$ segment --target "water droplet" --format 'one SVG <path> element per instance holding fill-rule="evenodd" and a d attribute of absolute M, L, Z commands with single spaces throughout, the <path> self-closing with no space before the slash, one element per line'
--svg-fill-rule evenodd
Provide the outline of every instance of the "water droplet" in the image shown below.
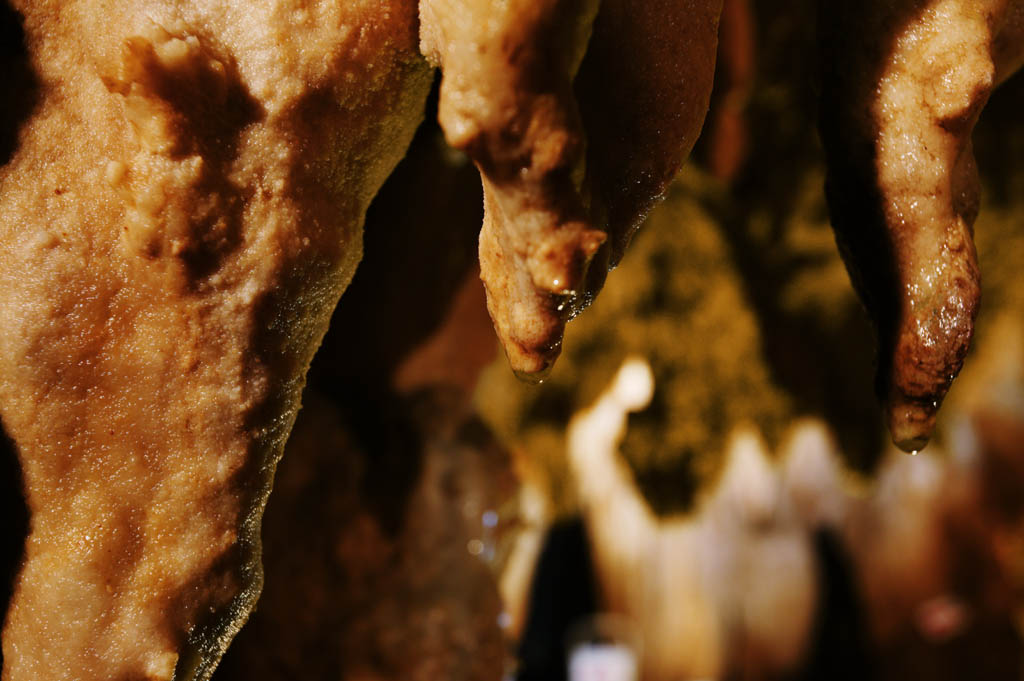
<path fill-rule="evenodd" d="M 497 513 L 493 510 L 488 510 L 483 513 L 482 518 L 482 523 L 485 528 L 493 528 L 497 526 L 499 518 Z"/>

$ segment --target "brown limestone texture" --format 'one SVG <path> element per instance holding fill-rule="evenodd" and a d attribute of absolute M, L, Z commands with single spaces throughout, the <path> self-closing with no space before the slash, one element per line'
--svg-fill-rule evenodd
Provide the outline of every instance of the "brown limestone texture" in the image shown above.
<path fill-rule="evenodd" d="M 484 0 L 421 0 L 421 49 L 443 72 L 438 117 L 451 146 L 464 150 L 479 167 L 484 185 L 485 215 L 480 240 L 481 276 L 487 289 L 488 307 L 513 369 L 521 375 L 543 377 L 559 354 L 565 323 L 594 299 L 610 266 L 618 262 L 633 232 L 679 168 L 694 143 L 706 113 L 714 68 L 720 0 L 662 1 L 638 5 L 620 0 L 550 0 L 495 3 Z"/>
<path fill-rule="evenodd" d="M 32 528 L 3 632 L 4 680 L 206 679 L 253 605 L 261 586 L 259 524 L 273 472 L 295 416 L 306 369 L 327 325 L 329 315 L 361 256 L 361 223 L 368 203 L 406 148 L 420 116 L 431 76 L 417 49 L 416 7 L 406 0 L 344 2 L 279 0 L 252 5 L 208 0 L 158 2 L 33 0 L 18 3 L 38 91 L 36 106 L 20 127 L 18 145 L 0 174 L 0 407 L 21 463 Z"/>
<path fill-rule="evenodd" d="M 901 2 L 829 3 L 823 12 L 821 129 L 829 170 L 826 188 L 837 239 L 857 289 L 875 320 L 879 339 L 878 391 L 886 403 L 888 425 L 895 443 L 907 450 L 921 449 L 930 437 L 939 405 L 968 352 L 979 302 L 980 280 L 972 231 L 979 205 L 979 185 L 971 142 L 972 129 L 1003 69 L 1013 67 L 1018 61 L 1014 48 L 1000 45 L 1000 33 L 1020 31 L 1019 3 L 1006 0 L 910 0 Z"/>

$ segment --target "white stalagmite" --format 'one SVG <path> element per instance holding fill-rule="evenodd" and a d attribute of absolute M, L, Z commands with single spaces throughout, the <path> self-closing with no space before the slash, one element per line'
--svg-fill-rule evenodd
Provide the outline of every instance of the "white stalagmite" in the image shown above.
<path fill-rule="evenodd" d="M 823 423 L 806 418 L 796 425 L 783 447 L 782 471 L 783 501 L 791 506 L 791 510 L 808 528 L 815 529 L 819 527 L 839 527 L 846 512 L 846 495 L 842 487 L 842 471 L 838 450 Z"/>
<path fill-rule="evenodd" d="M 678 678 L 717 678 L 723 669 L 724 653 L 718 618 L 699 550 L 705 534 L 699 523 L 691 518 L 661 524 L 643 499 L 623 461 L 617 457 L 617 447 L 625 431 L 627 413 L 644 408 L 653 394 L 653 377 L 645 360 L 629 359 L 620 370 L 612 384 L 591 408 L 577 414 L 570 423 L 568 440 L 570 467 L 590 537 L 597 576 L 607 609 L 630 616 L 640 628 L 643 638 L 643 678 L 656 681 Z"/>
<path fill-rule="evenodd" d="M 816 580 L 810 544 L 803 525 L 780 502 L 781 482 L 757 434 L 746 429 L 735 434 L 728 447 L 726 467 L 717 491 L 694 515 L 659 520 L 648 506 L 616 450 L 625 431 L 627 413 L 646 407 L 653 392 L 653 379 L 646 362 L 632 358 L 623 365 L 612 384 L 591 408 L 576 415 L 569 427 L 569 453 L 572 473 L 591 540 L 596 570 L 607 608 L 633 618 L 644 636 L 644 679 L 715 678 L 726 672 L 726 660 L 745 669 L 784 671 L 799 661 L 804 650 L 814 611 Z"/>

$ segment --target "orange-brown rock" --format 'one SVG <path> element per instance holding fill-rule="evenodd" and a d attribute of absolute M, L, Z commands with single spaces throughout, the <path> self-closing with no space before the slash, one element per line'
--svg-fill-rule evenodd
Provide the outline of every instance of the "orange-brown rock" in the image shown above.
<path fill-rule="evenodd" d="M 901 2 L 824 3 L 822 14 L 823 61 L 821 127 L 829 168 L 827 190 L 836 236 L 857 288 L 877 324 L 879 341 L 879 391 L 887 405 L 887 417 L 893 440 L 904 450 L 919 450 L 929 440 L 938 407 L 967 355 L 979 302 L 980 281 L 971 229 L 979 207 L 979 186 L 971 143 L 971 131 L 1002 71 L 1018 64 L 1020 46 L 1005 38 L 1019 32 L 1020 3 L 1010 0 L 909 0 Z"/>
<path fill-rule="evenodd" d="M 608 268 L 618 262 L 633 232 L 678 170 L 695 142 L 707 109 L 714 68 L 720 0 L 680 3 L 666 0 L 638 5 L 618 0 L 553 0 L 495 3 L 484 0 L 420 0 L 423 53 L 443 70 L 439 118 L 450 144 L 466 151 L 479 167 L 484 183 L 485 213 L 480 242 L 481 275 L 487 288 L 489 310 L 512 366 L 519 374 L 542 376 L 557 358 L 566 321 L 588 304 L 600 288 Z"/>
<path fill-rule="evenodd" d="M 21 461 L 32 529 L 3 632 L 4 680 L 206 679 L 256 600 L 261 582 L 259 524 L 274 468 L 295 417 L 306 368 L 361 254 L 361 222 L 368 203 L 402 154 L 420 118 L 430 71 L 418 53 L 414 3 L 402 0 L 345 2 L 277 0 L 253 5 L 208 0 L 156 2 L 18 1 L 38 96 L 9 161 L 0 172 L 0 413 Z"/>

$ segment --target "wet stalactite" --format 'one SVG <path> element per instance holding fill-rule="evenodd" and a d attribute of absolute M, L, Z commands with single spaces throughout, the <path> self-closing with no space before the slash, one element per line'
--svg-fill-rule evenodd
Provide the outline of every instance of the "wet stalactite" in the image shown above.
<path fill-rule="evenodd" d="M 483 560 L 486 517 L 506 519 L 509 499 L 527 489 L 544 496 L 547 545 L 541 547 L 519 650 L 522 681 L 565 672 L 565 632 L 579 619 L 620 605 L 606 595 L 623 584 L 653 585 L 642 605 L 661 600 L 685 610 L 709 597 L 707 632 L 725 631 L 720 671 L 693 678 L 804 680 L 918 678 L 963 678 L 965 669 L 986 680 L 1020 664 L 1021 638 L 1010 619 L 1020 594 L 1009 593 L 1011 556 L 998 554 L 1021 514 L 1020 430 L 998 422 L 973 424 L 1005 438 L 983 444 L 981 474 L 966 466 L 944 426 L 928 453 L 893 460 L 870 377 L 877 362 L 872 322 L 854 294 L 834 242 L 823 188 L 825 156 L 817 135 L 814 7 L 818 0 L 782 0 L 775 4 L 727 0 L 723 21 L 744 17 L 718 55 L 727 62 L 729 45 L 741 52 L 713 100 L 703 142 L 662 198 L 594 306 L 570 325 L 561 361 L 542 386 L 517 383 L 502 356 L 476 380 L 496 349 L 475 261 L 483 202 L 478 172 L 469 157 L 448 147 L 437 124 L 436 86 L 418 135 L 367 213 L 363 258 L 310 370 L 303 406 L 277 476 L 263 534 L 267 583 L 259 606 L 213 678 L 274 678 L 491 681 L 503 663 L 499 594 Z M 651 511 L 644 524 L 657 539 L 630 570 L 609 571 L 591 534 L 601 523 L 580 513 L 582 475 L 565 465 L 569 422 L 595 400 L 626 354 L 645 358 L 657 376 L 649 406 L 631 415 L 613 454 L 621 456 L 624 483 Z M 1022 173 L 1013 171 L 1024 151 L 1019 115 L 1024 83 L 1019 77 L 994 95 L 975 142 L 992 221 L 980 217 L 979 252 L 996 262 L 986 292 L 993 309 L 1024 295 L 1008 253 L 1017 250 Z M 24 51 L 19 16 L 0 0 L 0 63 L 12 76 L 0 85 L 0 96 L 16 103 L 0 110 L 0 163 L 18 164 L 18 129 L 33 110 L 39 89 Z M 10 597 L 29 524 L 14 445 L 0 434 L 0 616 Z M 805 479 L 791 480 L 789 437 L 804 419 L 822 436 L 815 452 L 835 455 L 833 478 L 808 465 Z M 974 617 L 952 640 L 930 640 L 916 618 L 921 607 L 951 602 Z M 773 634 L 805 615 L 810 624 L 785 666 L 769 659 Z M 733 435 L 743 427 L 763 438 L 763 469 L 731 463 Z M 652 633 L 673 639 L 663 656 L 686 655 L 711 648 L 664 625 Z M 704 583 L 686 571 L 717 551 L 726 552 Z M 978 409 L 951 393 L 949 414 L 971 420 Z M 760 595 L 775 600 L 750 622 L 739 617 Z M 844 509 L 802 507 L 809 489 Z M 672 589 L 692 578 L 698 586 L 681 598 Z M 790 556 L 797 569 L 768 559 Z M 642 623 L 644 610 L 622 610 Z"/>

